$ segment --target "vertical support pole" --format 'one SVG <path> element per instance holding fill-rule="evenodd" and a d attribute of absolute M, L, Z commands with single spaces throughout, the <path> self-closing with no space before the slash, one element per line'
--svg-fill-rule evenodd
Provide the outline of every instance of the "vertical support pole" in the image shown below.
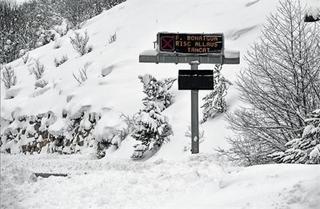
<path fill-rule="evenodd" d="M 191 90 L 191 150 L 192 154 L 196 154 L 199 153 L 199 123 L 198 104 L 198 94 L 199 90 Z M 189 64 L 191 65 L 191 70 L 198 70 L 199 61 L 193 61 Z"/>

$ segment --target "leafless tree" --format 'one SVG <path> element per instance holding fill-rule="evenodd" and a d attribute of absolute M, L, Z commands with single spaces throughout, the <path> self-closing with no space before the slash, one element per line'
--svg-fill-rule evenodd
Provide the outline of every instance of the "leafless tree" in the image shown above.
<path fill-rule="evenodd" d="M 289 141 L 295 138 L 301 137 L 307 114 L 320 107 L 320 33 L 319 24 L 306 24 L 303 19 L 304 13 L 299 1 L 285 0 L 281 1 L 276 13 L 271 15 L 263 29 L 262 36 L 259 41 L 252 46 L 245 59 L 248 64 L 246 68 L 241 74 L 238 83 L 242 100 L 251 106 L 248 108 L 243 108 L 228 117 L 232 128 L 239 136 L 229 139 L 232 145 L 232 150 L 221 150 L 220 151 L 228 154 L 233 160 L 243 162 L 248 165 L 262 163 L 269 163 L 272 159 L 268 157 L 272 153 L 286 150 L 285 144 Z"/>

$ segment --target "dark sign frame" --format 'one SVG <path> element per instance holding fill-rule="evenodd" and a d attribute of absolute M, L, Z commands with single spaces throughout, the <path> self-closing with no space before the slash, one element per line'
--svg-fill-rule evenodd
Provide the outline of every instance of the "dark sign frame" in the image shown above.
<path fill-rule="evenodd" d="M 157 41 L 160 52 L 170 53 L 187 54 L 199 54 L 203 55 L 210 54 L 224 54 L 224 35 L 221 33 L 213 33 L 209 34 L 199 33 L 173 33 L 161 32 L 157 34 Z"/>
<path fill-rule="evenodd" d="M 178 77 L 178 89 L 181 90 L 212 90 L 214 87 L 214 85 L 213 70 L 179 70 Z"/>

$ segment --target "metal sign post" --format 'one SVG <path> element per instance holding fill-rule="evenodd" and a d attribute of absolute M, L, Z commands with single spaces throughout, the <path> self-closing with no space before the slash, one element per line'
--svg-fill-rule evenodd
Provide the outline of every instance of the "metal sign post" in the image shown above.
<path fill-rule="evenodd" d="M 191 141 L 191 150 L 192 154 L 196 154 L 199 153 L 199 116 L 198 94 L 199 90 L 191 90 Z M 197 61 L 193 61 L 189 64 L 191 65 L 191 70 L 198 70 L 198 67 L 200 63 Z"/>
<path fill-rule="evenodd" d="M 187 63 L 191 65 L 191 71 L 197 71 L 198 67 L 201 63 L 210 64 L 240 64 L 240 51 L 225 51 L 224 46 L 224 37 L 222 33 L 202 34 L 170 33 L 165 32 L 163 33 L 158 33 L 156 50 L 151 50 L 145 51 L 139 55 L 139 62 L 148 63 L 173 63 L 177 64 L 182 63 Z M 209 89 L 210 85 L 208 85 L 210 79 L 213 79 L 213 76 L 208 75 L 208 71 L 200 73 L 190 72 L 189 74 L 182 71 L 180 76 L 179 74 L 179 79 L 181 78 L 181 90 L 191 90 L 191 151 L 193 155 L 199 153 L 199 112 L 198 95 L 199 89 Z M 194 82 L 192 85 L 186 85 L 187 81 Z M 185 77 L 180 77 L 181 76 L 187 76 Z"/>

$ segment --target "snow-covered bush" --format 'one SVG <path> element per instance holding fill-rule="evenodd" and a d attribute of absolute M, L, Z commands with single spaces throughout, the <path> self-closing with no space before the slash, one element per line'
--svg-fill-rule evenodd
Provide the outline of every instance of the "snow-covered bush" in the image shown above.
<path fill-rule="evenodd" d="M 87 74 L 87 67 L 84 67 L 80 69 L 78 75 L 77 75 L 73 73 L 74 80 L 75 79 L 78 83 L 80 85 L 81 85 L 88 79 Z"/>
<path fill-rule="evenodd" d="M 139 76 L 140 81 L 143 83 L 143 88 L 144 88 L 143 92 L 147 95 L 144 99 L 143 97 L 143 103 L 145 103 L 151 101 L 155 102 L 160 109 L 160 111 L 164 111 L 163 110 L 171 105 L 173 101 L 173 97 L 171 93 L 169 91 L 176 80 L 176 79 L 172 78 L 168 78 L 163 80 L 159 80 L 159 81 L 154 77 L 151 75 L 147 74 L 143 76 Z"/>
<path fill-rule="evenodd" d="M 40 153 L 43 147 L 45 147 L 52 139 L 49 134 L 47 129 L 50 125 L 54 123 L 56 119 L 55 115 L 49 111 L 49 112 L 35 116 L 28 116 L 24 115 L 16 117 L 4 131 L 1 137 L 1 143 L 2 141 L 1 150 L 2 152 L 13 153 Z"/>
<path fill-rule="evenodd" d="M 54 61 L 55 66 L 58 67 L 67 61 L 68 59 L 67 55 L 64 55 L 60 58 L 55 58 Z"/>
<path fill-rule="evenodd" d="M 32 67 L 31 71 L 35 76 L 36 80 L 37 80 L 41 79 L 45 70 L 45 68 L 43 64 L 41 64 L 39 60 L 36 60 L 33 67 Z"/>
<path fill-rule="evenodd" d="M 236 159 L 247 165 L 267 163 L 274 162 L 270 155 L 277 152 L 285 152 L 287 149 L 286 144 L 294 139 L 300 138 L 306 123 L 304 120 L 311 111 L 320 108 L 320 74 L 319 70 L 320 62 L 319 56 L 320 52 L 320 29 L 319 24 L 312 25 L 306 24 L 303 20 L 304 12 L 299 1 L 285 0 L 281 0 L 280 5 L 276 13 L 270 16 L 262 32 L 262 35 L 258 42 L 254 44 L 245 57 L 247 64 L 245 69 L 240 75 L 238 85 L 241 95 L 241 99 L 247 104 L 247 108 L 241 108 L 233 114 L 229 116 L 230 128 L 236 132 L 235 137 L 229 139 L 232 145 L 231 154 L 231 160 Z"/>
<path fill-rule="evenodd" d="M 16 85 L 17 79 L 17 78 L 14 71 L 11 66 L 4 66 L 0 65 L 0 69 L 2 77 L 1 79 L 3 82 L 6 88 L 9 89 L 13 86 Z"/>
<path fill-rule="evenodd" d="M 24 64 L 26 64 L 28 62 L 29 58 L 29 53 L 24 53 L 26 54 L 21 57 Z"/>
<path fill-rule="evenodd" d="M 76 153 L 81 151 L 81 147 L 93 147 L 95 143 L 93 133 L 94 128 L 97 122 L 101 116 L 97 113 L 93 112 L 89 113 L 86 107 L 80 109 L 77 113 L 66 118 L 66 126 L 61 129 L 62 130 L 56 131 L 50 131 L 51 134 L 60 139 L 55 142 L 54 146 L 51 146 L 50 149 L 51 152 L 57 152 L 65 154 L 71 154 Z"/>
<path fill-rule="evenodd" d="M 205 103 L 200 107 L 202 108 L 203 118 L 201 122 L 202 123 L 206 122 L 209 118 L 214 118 L 218 113 L 222 113 L 227 111 L 227 106 L 225 98 L 228 88 L 229 85 L 233 84 L 228 80 L 221 74 L 222 66 L 223 65 L 216 65 L 214 69 L 214 89 L 202 99 Z"/>
<path fill-rule="evenodd" d="M 89 39 L 89 37 L 87 31 L 85 31 L 84 35 L 81 34 L 77 32 L 73 33 L 75 34 L 74 38 L 72 37 L 70 37 L 70 41 L 73 47 L 81 56 L 92 51 L 92 47 L 91 46 L 87 46 Z"/>
<path fill-rule="evenodd" d="M 119 124 L 115 126 L 105 126 L 103 120 L 99 122 L 98 126 L 95 130 L 95 139 L 97 142 L 97 158 L 101 158 L 105 157 L 107 150 L 109 150 L 113 151 L 117 149 L 121 146 L 122 141 L 123 141 L 134 131 L 135 121 L 138 119 L 134 116 L 130 116 L 122 114 L 120 118 Z"/>
<path fill-rule="evenodd" d="M 97 153 L 96 155 L 99 159 L 105 156 L 108 149 L 112 149 L 115 150 L 119 148 L 121 143 L 123 140 L 121 137 L 121 131 L 114 127 L 104 127 L 104 130 L 101 136 L 97 137 L 96 142 L 97 140 Z"/>
<path fill-rule="evenodd" d="M 137 159 L 142 158 L 155 153 L 161 146 L 164 142 L 169 140 L 169 136 L 172 134 L 172 130 L 167 118 L 161 114 L 163 110 L 172 104 L 172 99 L 173 97 L 169 91 L 173 84 L 176 79 L 167 78 L 162 81 L 158 81 L 152 76 L 147 74 L 143 76 L 139 76 L 140 81 L 143 83 L 144 92 L 146 96 L 143 100 L 144 108 L 137 113 L 133 132 L 132 137 L 140 142 L 135 146 L 135 150 L 132 156 L 133 159 Z"/>
<path fill-rule="evenodd" d="M 38 37 L 39 37 L 36 44 L 36 47 L 39 47 L 47 44 L 51 42 L 52 41 L 54 41 L 57 37 L 57 33 L 53 30 L 42 30 L 38 31 Z"/>
<path fill-rule="evenodd" d="M 286 144 L 287 149 L 283 152 L 276 152 L 271 155 L 277 162 L 284 163 L 292 163 L 315 164 L 320 164 L 320 108 L 310 114 L 306 121 L 306 127 L 305 127 L 301 137 L 294 139 L 290 141 Z"/>
<path fill-rule="evenodd" d="M 16 116 L 4 130 L 1 136 L 1 152 L 14 153 L 38 153 L 43 152 L 48 153 L 52 153 L 56 152 L 62 154 L 70 154 L 80 152 L 84 148 L 90 147 L 94 148 L 94 144 L 96 143 L 95 139 L 93 135 L 93 131 L 97 122 L 101 118 L 100 114 L 93 112 L 88 112 L 88 108 L 81 108 L 75 115 L 67 115 L 63 120 L 58 118 L 52 111 L 34 116 Z"/>
<path fill-rule="evenodd" d="M 169 137 L 172 133 L 172 129 L 168 122 L 167 118 L 161 114 L 161 108 L 159 108 L 158 103 L 151 101 L 144 103 L 145 108 L 137 114 L 137 120 L 135 126 L 135 130 L 132 135 L 133 138 L 140 142 L 135 146 L 135 150 L 132 156 L 133 159 L 137 159 L 142 158 L 147 156 L 146 152 L 149 151 L 149 155 L 151 155 L 158 151 L 163 143 L 164 142 L 169 141 Z"/>

